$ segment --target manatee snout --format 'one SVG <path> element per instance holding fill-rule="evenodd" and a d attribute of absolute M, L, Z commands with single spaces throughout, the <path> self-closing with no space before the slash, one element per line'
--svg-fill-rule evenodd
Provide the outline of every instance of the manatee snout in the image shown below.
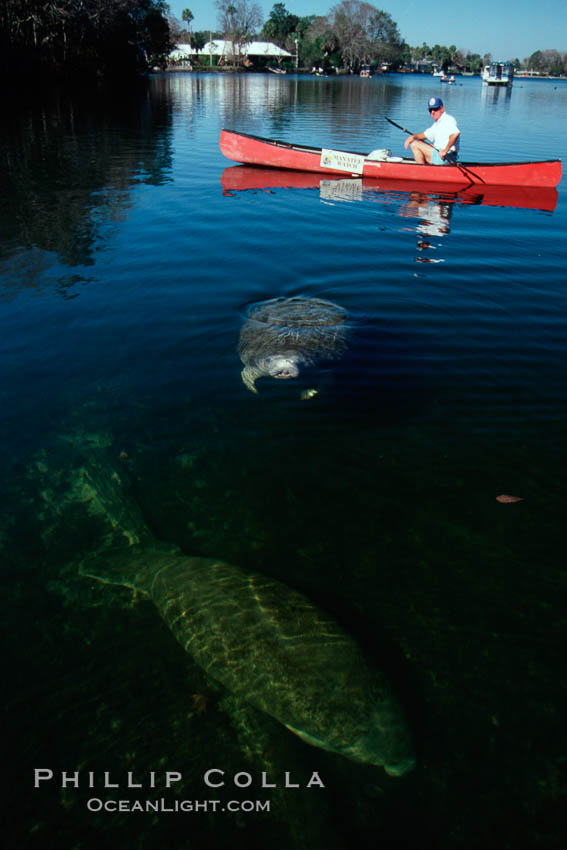
<path fill-rule="evenodd" d="M 298 377 L 300 371 L 299 366 L 300 359 L 298 355 L 286 356 L 269 356 L 259 363 L 260 369 L 266 374 L 278 379 L 288 379 Z"/>

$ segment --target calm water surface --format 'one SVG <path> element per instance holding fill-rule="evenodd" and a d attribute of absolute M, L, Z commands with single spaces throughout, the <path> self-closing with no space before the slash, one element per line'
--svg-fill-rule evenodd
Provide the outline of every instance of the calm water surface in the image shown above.
<path fill-rule="evenodd" d="M 397 848 L 562 847 L 561 798 L 565 791 L 564 668 L 560 639 L 565 617 L 565 542 L 567 402 L 566 183 L 544 200 L 465 199 L 314 179 L 310 188 L 292 188 L 275 178 L 260 186 L 218 152 L 221 127 L 303 143 L 362 151 L 384 146 L 401 155 L 404 136 L 384 120 L 386 115 L 418 132 L 429 123 L 425 102 L 441 85 L 428 77 L 387 76 L 371 80 L 175 74 L 155 77 L 139 92 L 115 100 L 55 98 L 24 110 L 10 121 L 0 142 L 1 428 L 4 462 L 0 532 L 8 668 L 6 737 L 11 745 L 9 846 L 25 848 L 165 847 Z M 176 643 L 152 604 L 123 589 L 79 577 L 78 561 L 107 545 L 111 526 L 123 527 L 116 506 L 116 481 L 125 506 L 137 505 L 153 534 L 193 555 L 217 557 L 284 582 L 336 617 L 389 676 L 407 709 L 418 752 L 418 770 L 402 780 L 313 748 L 217 686 Z M 255 397 L 241 384 L 238 336 L 249 305 L 268 298 L 299 295 L 329 298 L 349 311 L 350 346 L 344 359 L 323 371 L 320 395 L 302 402 L 299 386 L 260 379 Z M 461 125 L 463 160 L 567 159 L 567 82 L 518 80 L 511 91 L 498 91 L 465 78 L 441 94 Z M 270 813 L 206 811 L 151 814 L 88 811 L 92 799 L 221 800 L 270 800 Z M 302 786 L 316 769 L 326 789 L 282 789 L 286 770 Z M 201 777 L 212 766 L 226 771 L 227 786 L 209 790 Z M 33 789 L 33 768 L 51 768 L 55 781 Z M 61 787 L 60 771 L 81 771 L 80 788 Z M 250 788 L 236 788 L 230 778 L 240 770 L 253 775 Z M 180 771 L 184 780 L 164 791 L 164 770 Z M 102 788 L 104 770 L 124 783 L 119 791 Z M 129 770 L 145 788 L 124 788 Z M 262 789 L 262 770 L 280 788 Z M 513 504 L 496 501 L 500 493 L 522 498 Z"/>

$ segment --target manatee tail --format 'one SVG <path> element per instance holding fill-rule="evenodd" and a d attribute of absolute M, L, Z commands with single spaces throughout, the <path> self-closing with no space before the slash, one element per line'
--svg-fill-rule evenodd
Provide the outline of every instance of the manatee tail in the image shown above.
<path fill-rule="evenodd" d="M 79 574 L 107 584 L 122 585 L 147 594 L 156 572 L 156 565 L 159 565 L 159 558 L 165 554 L 169 554 L 179 551 L 175 546 L 153 542 L 151 548 L 141 545 L 134 545 L 124 548 L 107 550 L 85 559 L 79 564 Z"/>

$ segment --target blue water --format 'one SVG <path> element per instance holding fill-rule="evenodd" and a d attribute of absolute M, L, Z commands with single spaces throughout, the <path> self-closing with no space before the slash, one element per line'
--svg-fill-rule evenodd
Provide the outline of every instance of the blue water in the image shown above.
<path fill-rule="evenodd" d="M 389 75 L 372 79 L 178 74 L 154 76 L 142 90 L 119 99 L 58 97 L 25 107 L 10 119 L 0 145 L 1 429 L 5 465 L 0 531 L 9 666 L 9 727 L 14 746 L 11 847 L 251 847 L 497 847 L 562 847 L 559 802 L 564 775 L 562 706 L 565 694 L 560 638 L 565 598 L 564 543 L 567 391 L 566 182 L 544 203 L 485 202 L 352 183 L 286 189 L 275 177 L 268 187 L 234 189 L 235 165 L 222 157 L 217 144 L 221 127 L 306 144 L 360 151 L 386 146 L 401 156 L 404 137 L 384 116 L 418 132 L 428 126 L 427 99 L 439 91 L 462 129 L 462 160 L 567 159 L 567 82 L 518 79 L 511 90 L 494 90 L 469 77 L 448 88 L 428 77 Z M 77 561 L 101 544 L 101 531 L 69 483 L 95 462 L 119 477 L 155 536 L 181 546 L 187 554 L 216 557 L 283 581 L 335 616 L 389 674 L 408 711 L 418 751 L 418 769 L 403 780 L 306 746 L 278 724 L 239 705 L 206 677 L 175 642 L 150 603 L 134 603 L 128 590 L 91 584 L 77 575 Z M 276 774 L 321 772 L 325 791 L 272 791 L 271 814 L 96 814 L 86 809 L 89 788 L 32 787 L 35 767 L 72 771 L 181 771 L 183 799 L 218 799 L 201 781 L 206 768 Z M 328 298 L 349 311 L 350 343 L 345 358 L 324 368 L 320 394 L 304 402 L 293 383 L 260 379 L 255 397 L 241 383 L 237 341 L 249 305 L 278 295 Z M 226 789 L 225 798 L 268 799 L 258 780 L 250 790 Z M 192 694 L 207 696 L 207 711 L 193 711 Z M 522 499 L 512 504 L 496 501 L 502 493 Z"/>

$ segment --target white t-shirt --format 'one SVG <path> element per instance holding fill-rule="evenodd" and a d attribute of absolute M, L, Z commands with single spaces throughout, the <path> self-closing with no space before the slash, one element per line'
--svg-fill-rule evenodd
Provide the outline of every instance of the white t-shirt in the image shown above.
<path fill-rule="evenodd" d="M 427 139 L 433 143 L 434 147 L 438 150 L 444 150 L 448 142 L 450 136 L 460 132 L 454 117 L 444 112 L 438 120 L 430 127 L 424 131 Z M 449 151 L 458 153 L 459 150 L 460 136 Z"/>

